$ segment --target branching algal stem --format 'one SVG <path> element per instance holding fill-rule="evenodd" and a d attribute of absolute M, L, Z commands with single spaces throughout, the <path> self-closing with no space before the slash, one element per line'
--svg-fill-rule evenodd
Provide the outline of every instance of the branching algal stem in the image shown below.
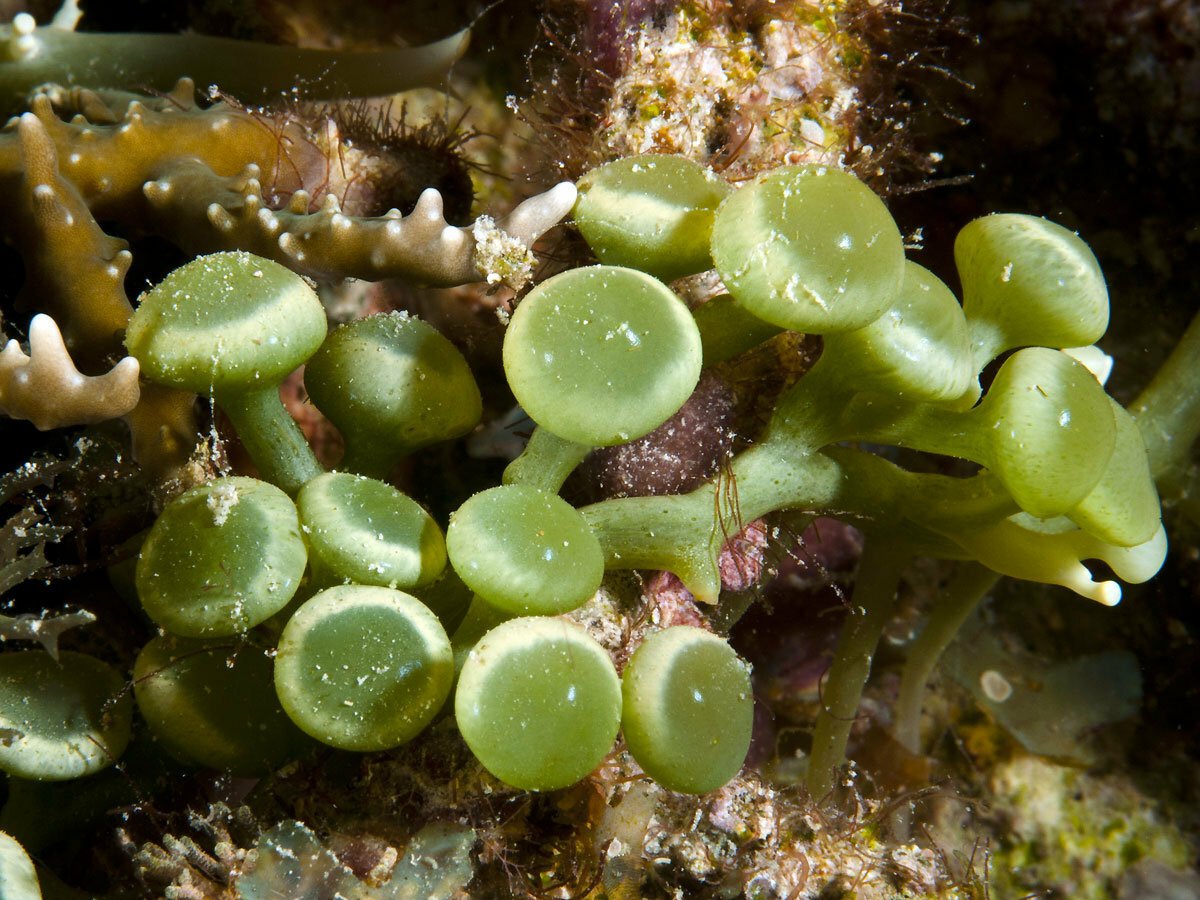
<path fill-rule="evenodd" d="M 525 449 L 505 470 L 503 480 L 505 484 L 523 484 L 556 494 L 570 474 L 591 450 L 590 446 L 561 438 L 542 427 L 538 427 L 534 431 Z"/>
<path fill-rule="evenodd" d="M 294 496 L 304 484 L 324 471 L 296 423 L 280 403 L 277 385 L 263 390 L 221 395 L 215 400 L 232 422 L 240 440 L 259 469 L 262 478 Z"/>
<path fill-rule="evenodd" d="M 686 495 L 663 497 L 639 497 L 605 501 L 580 509 L 583 516 L 600 539 L 606 555 L 606 567 L 668 569 L 676 575 L 701 602 L 715 602 L 721 585 L 716 561 L 725 537 L 720 528 L 714 528 L 714 510 L 720 508 L 711 482 Z M 769 442 L 744 451 L 733 463 L 732 476 L 737 482 L 739 520 L 747 522 L 780 508 L 827 509 L 838 507 L 837 498 L 846 480 L 841 466 L 823 454 L 786 453 L 786 447 Z"/>
<path fill-rule="evenodd" d="M 898 583 L 912 556 L 908 548 L 875 536 L 868 536 L 859 565 L 850 611 L 838 642 L 822 695 L 822 709 L 817 718 L 807 779 L 810 795 L 819 801 L 834 789 L 838 769 L 843 762 L 850 732 L 870 670 L 876 646 L 893 609 Z"/>
<path fill-rule="evenodd" d="M 966 620 L 1000 578 L 998 574 L 975 562 L 964 562 L 958 569 L 931 611 L 925 627 L 910 647 L 903 673 L 895 715 L 894 737 L 913 754 L 921 752 L 920 720 L 926 685 L 943 652 L 952 641 Z"/>
<path fill-rule="evenodd" d="M 1136 419 L 1146 446 L 1152 474 L 1162 489 L 1164 480 L 1177 480 L 1190 459 L 1191 449 L 1200 434 L 1200 378 L 1195 377 L 1200 368 L 1200 315 L 1197 315 L 1156 375 L 1129 408 Z"/>

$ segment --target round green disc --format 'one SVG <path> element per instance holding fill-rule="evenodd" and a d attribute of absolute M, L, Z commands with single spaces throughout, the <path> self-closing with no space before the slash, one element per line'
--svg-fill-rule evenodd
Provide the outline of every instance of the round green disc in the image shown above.
<path fill-rule="evenodd" d="M 302 730 L 326 744 L 346 750 L 375 751 L 397 746 L 416 736 L 432 720 L 450 693 L 454 676 L 453 654 L 444 629 L 430 610 L 408 594 L 382 587 L 343 585 L 318 593 L 300 608 L 286 625 L 279 643 L 274 672 L 275 688 L 285 711 Z"/>
<path fill-rule="evenodd" d="M 613 747 L 621 716 L 621 692 L 619 680 L 607 652 L 580 628 L 561 619 L 533 617 L 509 620 L 488 632 L 469 654 L 461 672 L 455 698 L 455 711 L 459 729 L 475 756 L 494 776 L 515 787 L 530 790 L 551 790 L 569 786 L 589 774 Z"/>
<path fill-rule="evenodd" d="M 986 464 L 994 471 L 1024 511 L 1042 519 L 1067 514 L 1097 486 L 1107 469 L 1116 444 L 1117 426 L 1110 399 L 1088 369 L 1064 352 L 1041 347 L 1025 347 L 1004 361 L 981 403 L 968 414 L 979 421 L 977 432 L 988 445 Z"/>
<path fill-rule="evenodd" d="M 116 762 L 128 743 L 131 726 L 131 703 L 123 677 L 108 664 L 84 654 L 62 651 L 57 662 L 41 649 L 0 654 L 0 735 L 0 769 L 21 778 L 40 780 L 66 780 L 93 774 Z"/>
<path fill-rule="evenodd" d="M 976 347 L 977 361 L 981 366 L 1007 349 L 1029 345 L 1061 348 L 1091 345 L 1105 333 L 1109 316 L 1108 292 L 1101 268 L 1089 246 L 1075 233 L 1046 219 L 1022 214 L 995 214 L 973 220 L 958 233 L 953 250 L 963 286 L 963 305 Z"/>
<path fill-rule="evenodd" d="M 548 279 L 530 292 L 515 311 L 504 339 L 503 362 L 511 389 L 522 407 L 537 423 L 561 438 L 590 446 L 613 445 L 633 440 L 651 431 L 676 412 L 696 387 L 702 362 L 701 338 L 689 310 L 664 284 L 642 272 L 608 265 L 573 269 Z"/>
<path fill-rule="evenodd" d="M 715 265 L 730 293 L 753 314 L 780 327 L 801 332 L 823 334 L 860 328 L 881 316 L 896 301 L 903 278 L 904 252 L 900 232 L 881 200 L 853 175 L 835 168 L 818 165 L 775 169 L 729 196 L 718 209 L 711 243 Z"/>
<path fill-rule="evenodd" d="M 158 285 L 143 296 L 126 329 L 126 346 L 147 377 L 160 383 L 207 395 L 243 391 L 278 382 L 304 362 L 321 344 L 327 333 L 327 318 L 317 295 L 300 276 L 274 262 L 242 251 L 204 255 L 173 271 Z"/>
<path fill-rule="evenodd" d="M 614 160 L 588 172 L 578 182 L 579 197 L 572 215 L 585 239 L 603 263 L 640 269 L 666 281 L 712 268 L 710 238 L 715 210 L 731 188 L 710 169 L 686 157 L 673 155 L 641 155 Z"/>
<path fill-rule="evenodd" d="M 628 749 L 645 772 L 667 789 L 685 793 L 700 794 L 720 788 L 739 772 L 750 746 L 753 717 L 753 703 L 749 669 L 725 640 L 701 629 L 688 626 L 674 626 L 649 636 L 636 650 L 623 672 L 622 683 L 624 702 L 622 725 Z"/>
<path fill-rule="evenodd" d="M 605 560 L 598 540 L 578 511 L 554 494 L 523 485 L 504 485 L 475 494 L 453 514 L 447 533 L 447 550 L 455 570 L 466 585 L 494 606 L 514 615 L 555 615 L 575 609 L 591 598 L 602 582 Z"/>
<path fill-rule="evenodd" d="M 283 712 L 273 688 L 271 659 L 259 648 L 163 635 L 152 639 L 139 654 L 134 667 L 134 690 L 139 710 L 166 751 L 183 762 L 229 772 L 240 777 L 257 777 L 272 771 L 302 751 L 308 740 Z"/>
<path fill-rule="evenodd" d="M 445 540 L 436 523 L 415 501 L 384 482 L 347 473 L 328 473 L 308 481 L 297 496 L 296 502 L 314 570 L 327 579 L 396 588 L 411 588 L 429 584 L 442 572 L 446 562 Z"/>
<path fill-rule="evenodd" d="M 151 529 L 143 545 L 136 570 L 137 593 L 147 614 L 168 632 L 189 637 L 227 636 L 247 631 L 283 608 L 296 592 L 305 568 L 307 553 L 294 504 L 284 492 L 270 484 L 245 477 L 222 478 L 187 491 L 168 504 Z"/>

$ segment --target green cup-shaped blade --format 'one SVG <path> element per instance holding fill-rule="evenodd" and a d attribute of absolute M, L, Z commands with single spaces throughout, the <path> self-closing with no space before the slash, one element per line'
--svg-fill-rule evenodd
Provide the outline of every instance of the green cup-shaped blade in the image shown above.
<path fill-rule="evenodd" d="M 1120 404 L 1109 398 L 1116 425 L 1116 442 L 1107 467 L 1098 483 L 1068 516 L 1087 532 L 1108 543 L 1125 547 L 1137 546 L 1151 540 L 1161 525 L 1161 510 L 1159 498 L 1149 466 L 1146 449 L 1136 421 Z"/>
<path fill-rule="evenodd" d="M 916 263 L 906 260 L 904 281 L 897 302 L 880 317 L 862 329 L 826 336 L 823 355 L 837 361 L 839 375 L 859 390 L 885 391 L 910 398 L 934 402 L 955 400 L 966 392 L 975 376 L 965 318 L 957 299 L 941 280 Z"/>
<path fill-rule="evenodd" d="M 170 755 L 185 763 L 226 771 L 241 777 L 257 777 L 270 772 L 298 754 L 309 742 L 284 713 L 273 688 L 271 660 L 258 648 L 162 635 L 151 640 L 140 653 L 134 666 L 134 688 L 138 707 L 156 737 Z"/>
<path fill-rule="evenodd" d="M 702 629 L 689 626 L 674 626 L 649 636 L 633 654 L 622 675 L 623 700 L 622 726 L 628 749 L 645 772 L 668 790 L 696 794 L 705 793 L 726 784 L 740 769 L 750 746 L 753 718 L 753 702 L 749 668 L 726 641 Z"/>
<path fill-rule="evenodd" d="M 513 615 L 555 615 L 573 610 L 587 601 L 601 585 L 605 562 L 599 541 L 578 511 L 554 494 L 524 485 L 504 485 L 476 494 L 454 513 L 447 531 L 447 548 L 453 567 L 465 584 L 488 602 Z"/>
<path fill-rule="evenodd" d="M 429 324 L 398 311 L 357 320 L 335 329 L 305 367 L 305 386 L 313 402 L 336 425 L 346 438 L 349 454 L 387 453 L 392 460 L 423 446 L 461 436 L 473 428 L 482 414 L 479 390 L 465 359 L 455 346 Z M 383 447 L 375 452 L 368 449 L 374 443 Z"/>
<path fill-rule="evenodd" d="M 59 781 L 93 774 L 116 762 L 127 746 L 131 727 L 131 701 L 120 673 L 104 662 L 79 653 L 61 652 L 57 661 L 41 649 L 0 654 L 0 732 L 6 735 L 0 743 L 0 770 L 24 779 Z"/>
<path fill-rule="evenodd" d="M 688 158 L 675 155 L 641 155 L 612 161 L 585 174 L 578 183 L 579 196 L 573 214 L 577 226 L 602 263 L 639 269 L 667 281 L 712 268 L 710 239 L 715 210 L 731 188 L 711 170 Z"/>
<path fill-rule="evenodd" d="M 169 274 L 161 283 L 143 296 L 129 323 L 125 341 L 130 354 L 138 359 L 145 377 L 166 385 L 208 395 L 251 390 L 279 382 L 308 358 L 323 342 L 327 329 L 326 314 L 314 291 L 299 276 L 279 264 L 244 252 L 223 252 L 197 258 Z"/>
<path fill-rule="evenodd" d="M 964 292 L 963 304 L 975 348 L 977 366 L 982 366 L 1007 349 L 1033 345 L 1060 348 L 1092 345 L 1107 329 L 1109 310 L 1107 288 L 1097 260 L 1087 244 L 1076 234 L 1043 218 L 1018 214 L 995 214 L 972 221 L 960 231 L 955 243 L 955 257 Z"/>
<path fill-rule="evenodd" d="M 285 627 L 279 643 L 274 672 L 275 688 L 285 711 L 301 729 L 321 742 L 343 749 L 367 752 L 391 748 L 412 739 L 428 725 L 449 695 L 454 676 L 453 654 L 444 629 L 430 610 L 409 594 L 381 587 L 345 585 L 319 592 L 299 609 Z"/>
<path fill-rule="evenodd" d="M 904 247 L 897 227 L 881 200 L 865 185 L 846 171 L 823 166 L 777 168 L 729 196 L 718 210 L 712 236 L 712 257 L 728 291 L 755 316 L 786 329 L 821 334 L 857 329 L 871 323 L 892 306 L 900 291 L 904 270 Z"/>
<path fill-rule="evenodd" d="M 684 304 L 661 281 L 632 269 L 598 265 L 566 271 L 538 285 L 519 305 L 508 328 L 503 349 L 504 366 L 511 388 L 523 408 L 535 421 L 559 437 L 589 446 L 612 445 L 627 442 L 651 431 L 676 412 L 696 387 L 702 363 L 701 341 L 694 320 Z"/>
<path fill-rule="evenodd" d="M 1086 367 L 1060 351 L 1036 347 L 1015 352 L 1001 367 L 980 406 L 969 415 L 979 420 L 979 438 L 988 442 L 987 465 L 996 472 L 1021 508 L 1035 517 L 1046 518 L 1067 514 L 1093 490 L 1106 470 L 1115 445 L 1117 428 L 1109 397 Z"/>
<path fill-rule="evenodd" d="M 509 620 L 488 632 L 469 654 L 461 672 L 455 698 L 455 711 L 459 729 L 475 756 L 494 776 L 515 787 L 530 790 L 551 790 L 569 786 L 589 774 L 611 749 L 619 726 L 622 702 L 620 682 L 607 652 L 579 627 L 560 619 L 533 617 Z"/>
<path fill-rule="evenodd" d="M 405 589 L 426 585 L 439 576 L 446 564 L 445 540 L 436 523 L 415 501 L 384 482 L 347 473 L 328 473 L 311 480 L 301 489 L 296 501 L 312 564 L 319 576 L 362 584 Z"/>
<path fill-rule="evenodd" d="M 162 511 L 143 544 L 136 572 L 137 593 L 147 614 L 168 632 L 189 637 L 227 636 L 247 631 L 282 609 L 297 591 L 308 557 L 301 535 L 296 509 L 290 498 L 275 486 L 246 477 L 229 477 L 198 486 L 177 497 Z"/>

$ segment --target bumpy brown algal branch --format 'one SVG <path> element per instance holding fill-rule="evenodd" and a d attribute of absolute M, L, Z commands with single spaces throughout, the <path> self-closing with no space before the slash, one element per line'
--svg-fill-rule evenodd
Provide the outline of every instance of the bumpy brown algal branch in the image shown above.
<path fill-rule="evenodd" d="M 17 138 L 23 169 L 15 206 L 9 228 L 25 263 L 26 276 L 20 305 L 44 310 L 58 322 L 68 346 L 86 368 L 104 365 L 105 358 L 120 353 L 125 324 L 132 310 L 122 284 L 132 259 L 125 242 L 104 234 L 74 183 L 60 176 L 58 152 L 42 120 L 28 112 L 18 119 Z"/>
<path fill-rule="evenodd" d="M 149 470 L 161 475 L 180 463 L 192 445 L 195 431 L 191 395 L 149 384 L 139 397 L 136 364 L 123 363 L 99 380 L 80 373 L 101 374 L 123 354 L 123 332 L 132 309 L 122 284 L 132 259 L 125 242 L 104 234 L 76 185 L 60 175 L 58 151 L 42 119 L 29 112 L 17 120 L 18 181 L 13 192 L 19 200 L 5 231 L 22 255 L 27 273 L 19 300 L 25 308 L 48 310 L 48 324 L 30 324 L 33 363 L 22 363 L 19 349 L 9 348 L 5 409 L 11 417 L 28 419 L 44 429 L 95 422 L 126 415 L 135 452 Z M 50 336 L 37 340 L 51 328 L 61 346 L 60 326 L 66 336 L 60 353 L 54 352 Z M 92 388 L 104 389 L 89 399 L 85 397 Z M 46 115 L 45 101 L 37 104 Z"/>
<path fill-rule="evenodd" d="M 454 228 L 444 220 L 440 195 L 432 189 L 425 192 L 410 216 L 391 209 L 382 216 L 368 216 L 355 192 L 355 162 L 339 144 L 336 125 L 327 120 L 312 129 L 292 115 L 245 111 L 222 101 L 204 110 L 180 99 L 190 92 L 185 81 L 171 95 L 156 102 L 129 101 L 119 120 L 105 124 L 89 121 L 81 111 L 68 123 L 54 109 L 102 112 L 111 109 L 100 94 L 52 89 L 34 96 L 29 115 L 42 124 L 63 163 L 63 173 L 95 216 L 167 236 L 190 254 L 238 247 L 275 259 L 316 277 L 381 279 L 399 277 L 430 284 L 453 285 L 488 279 L 477 263 L 475 227 Z M 566 183 L 527 201 L 495 226 L 527 247 L 568 212 L 575 201 L 574 186 Z M 0 172 L 18 167 L 12 139 L 0 134 Z"/>

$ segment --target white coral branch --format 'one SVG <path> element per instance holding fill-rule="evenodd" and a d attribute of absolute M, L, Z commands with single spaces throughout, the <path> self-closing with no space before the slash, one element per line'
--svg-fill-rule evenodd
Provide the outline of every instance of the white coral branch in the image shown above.
<path fill-rule="evenodd" d="M 400 276 L 439 287 L 483 281 L 508 283 L 516 290 L 528 276 L 528 252 L 536 240 L 571 211 L 578 193 L 572 183 L 564 182 L 519 204 L 507 217 L 495 222 L 485 216 L 472 226 L 456 227 L 445 222 L 441 195 L 435 188 L 425 189 L 409 216 L 392 209 L 382 217 L 362 218 L 344 215 L 334 195 L 326 195 L 319 209 L 309 213 L 309 195 L 296 191 L 286 209 L 274 210 L 265 205 L 258 166 L 250 166 L 239 176 L 223 179 L 198 160 L 180 160 L 158 178 L 142 187 L 157 227 L 194 252 L 208 252 L 218 249 L 243 249 L 278 261 L 292 269 L 318 278 L 351 277 L 374 281 Z M 481 247 L 478 242 L 480 232 L 488 238 Z M 204 206 L 198 198 L 214 198 Z"/>
<path fill-rule="evenodd" d="M 12 418 L 28 420 L 41 430 L 106 421 L 126 414 L 136 406 L 140 395 L 138 382 L 139 364 L 131 357 L 124 358 L 105 375 L 87 376 L 78 371 L 67 349 L 57 323 L 49 316 L 40 313 L 31 320 L 29 332 L 29 355 L 25 353 L 16 340 L 10 340 L 0 353 L 0 412 Z"/>

